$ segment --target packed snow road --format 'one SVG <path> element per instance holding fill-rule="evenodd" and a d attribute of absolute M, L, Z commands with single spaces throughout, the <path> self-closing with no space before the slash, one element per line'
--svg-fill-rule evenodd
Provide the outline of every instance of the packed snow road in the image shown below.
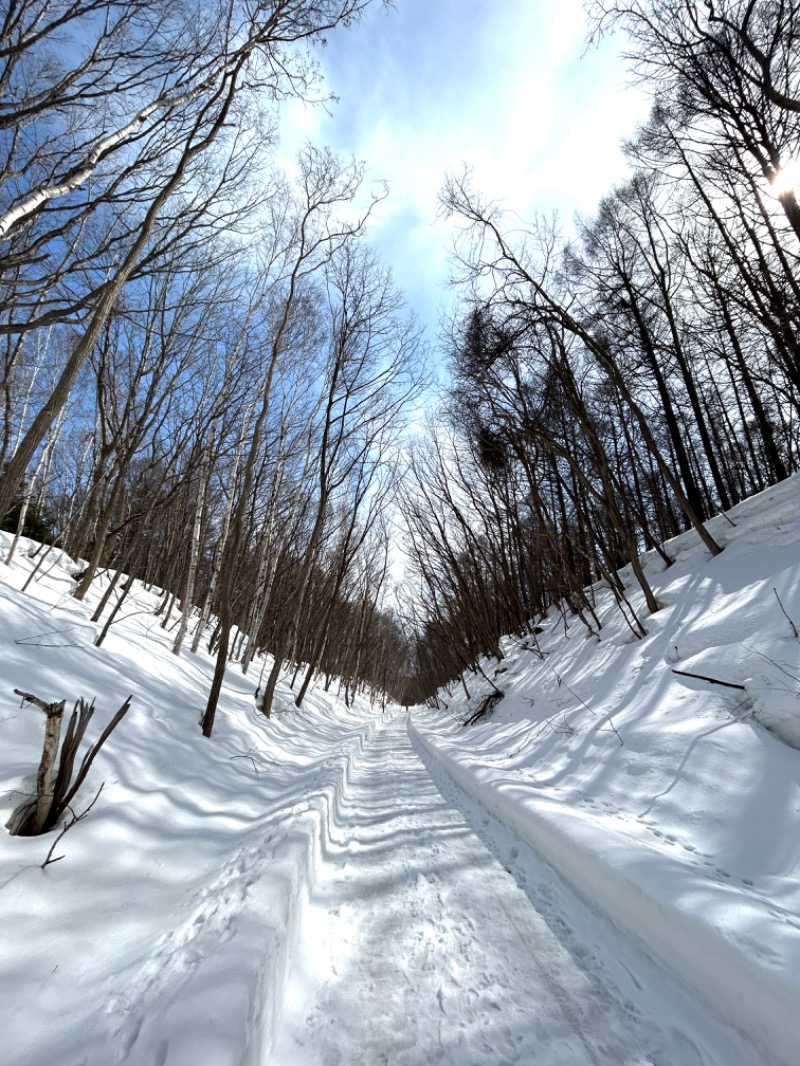
<path fill-rule="evenodd" d="M 556 875 L 420 757 L 409 737 L 403 715 L 376 724 L 347 773 L 304 909 L 298 953 L 290 978 L 271 1066 L 429 1066 L 509 1066 L 514 1063 L 553 1066 L 751 1066 L 771 1061 L 705 1012 L 666 975 L 572 894 Z"/>

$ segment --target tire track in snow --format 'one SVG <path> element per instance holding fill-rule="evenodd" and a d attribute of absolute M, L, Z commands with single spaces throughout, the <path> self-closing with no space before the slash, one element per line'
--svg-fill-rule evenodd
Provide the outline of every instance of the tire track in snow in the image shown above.
<path fill-rule="evenodd" d="M 378 724 L 351 766 L 332 817 L 337 848 L 323 847 L 301 925 L 300 950 L 289 985 L 281 1029 L 270 1063 L 274 1066 L 342 1066 L 357 1061 L 374 1066 L 473 1066 L 514 1066 L 752 1066 L 762 1060 L 712 1020 L 697 1020 L 663 973 L 627 945 L 616 957 L 618 935 L 579 903 L 540 862 L 531 886 L 520 848 L 503 841 L 500 827 L 478 813 L 494 854 L 472 829 L 464 813 L 468 808 L 444 780 L 437 785 L 409 741 L 403 715 Z"/>

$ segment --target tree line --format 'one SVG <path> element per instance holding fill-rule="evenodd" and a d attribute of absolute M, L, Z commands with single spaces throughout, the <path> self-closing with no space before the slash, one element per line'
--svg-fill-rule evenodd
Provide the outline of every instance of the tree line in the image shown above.
<path fill-rule="evenodd" d="M 449 176 L 441 198 L 445 209 L 462 223 L 455 268 L 461 295 L 448 338 L 452 378 L 443 412 L 414 458 L 404 506 L 411 533 L 408 548 L 420 592 L 409 609 L 416 625 L 414 699 L 423 699 L 488 653 L 501 657 L 499 637 L 508 632 L 535 634 L 535 620 L 556 603 L 597 634 L 594 593 L 601 583 L 610 588 L 635 637 L 645 635 L 648 615 L 660 608 L 638 556 L 651 549 L 670 565 L 669 538 L 693 528 L 711 555 L 722 549 L 707 530 L 707 519 L 797 470 L 800 363 L 800 5 L 782 0 L 598 0 L 590 5 L 593 37 L 622 29 L 629 63 L 654 100 L 649 116 L 626 145 L 631 172 L 566 239 L 552 220 L 539 219 L 523 227 L 476 190 L 468 172 Z M 632 596 L 618 570 L 630 562 L 638 595 Z"/>
<path fill-rule="evenodd" d="M 289 176 L 274 166 L 280 101 L 320 94 L 319 76 L 307 45 L 360 17 L 370 0 L 216 0 L 13 0 L 0 23 L 0 516 L 18 534 L 35 527 L 86 563 L 73 595 L 103 590 L 95 614 L 100 644 L 124 611 L 131 575 L 163 590 L 159 611 L 177 654 L 205 643 L 217 662 L 202 720 L 211 735 L 225 666 L 234 658 L 248 672 L 257 653 L 269 650 L 275 663 L 263 684 L 269 714 L 280 670 L 290 669 L 299 705 L 315 673 L 344 689 L 417 701 L 499 648 L 502 633 L 535 631 L 535 619 L 556 603 L 597 633 L 593 589 L 606 582 L 636 637 L 659 606 L 638 555 L 652 549 L 669 565 L 669 538 L 691 527 L 712 555 L 721 550 L 706 526 L 708 518 L 797 469 L 800 275 L 798 4 L 781 0 L 595 0 L 589 5 L 593 37 L 622 29 L 632 70 L 653 94 L 651 115 L 626 145 L 631 173 L 567 239 L 548 218 L 522 228 L 475 189 L 468 172 L 448 178 L 441 202 L 460 223 L 455 275 L 462 295 L 447 338 L 452 375 L 444 410 L 405 463 L 403 426 L 421 391 L 421 335 L 364 236 L 382 188 L 367 188 L 361 166 L 309 146 Z M 402 625 L 387 603 L 397 500 L 408 530 L 409 596 Z M 618 571 L 629 562 L 639 594 L 633 596 Z"/>
<path fill-rule="evenodd" d="M 385 190 L 366 186 L 362 166 L 310 146 L 301 153 L 295 174 L 284 175 L 274 164 L 280 101 L 320 95 L 319 75 L 308 46 L 330 30 L 357 21 L 369 0 L 217 0 L 16 0 L 6 6 L 0 27 L 0 514 L 18 535 L 35 524 L 70 555 L 87 561 L 72 593 L 82 601 L 92 587 L 103 593 L 94 613 L 100 645 L 124 609 L 133 576 L 164 591 L 158 608 L 176 655 L 204 644 L 216 657 L 215 675 L 202 716 L 203 733 L 211 735 L 225 667 L 235 658 L 246 673 L 257 653 L 271 651 L 275 665 L 265 682 L 264 711 L 269 715 L 280 670 L 292 668 L 298 707 L 315 672 L 340 685 L 348 702 L 359 688 L 378 698 L 399 690 L 407 670 L 405 637 L 386 603 L 392 533 L 387 515 L 398 490 L 403 421 L 421 391 L 421 337 L 384 267 L 364 241 L 369 217 Z"/>

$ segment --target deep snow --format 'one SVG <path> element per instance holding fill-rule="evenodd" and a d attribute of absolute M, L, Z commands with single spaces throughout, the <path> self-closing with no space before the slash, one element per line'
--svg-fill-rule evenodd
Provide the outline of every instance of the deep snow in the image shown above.
<path fill-rule="evenodd" d="M 469 678 L 471 705 L 459 687 L 442 694 L 448 713 L 421 712 L 414 716 L 421 740 L 463 787 L 530 843 L 595 905 L 737 1024 L 792 1065 L 800 1060 L 800 753 L 800 741 L 800 645 L 791 626 L 800 622 L 800 480 L 797 476 L 713 520 L 710 527 L 726 550 L 713 560 L 690 532 L 665 545 L 674 562 L 668 569 L 655 552 L 643 558 L 662 610 L 649 618 L 632 575 L 627 573 L 628 595 L 650 634 L 636 641 L 607 589 L 597 588 L 597 612 L 604 626 L 592 637 L 579 620 L 553 610 L 540 623 L 537 651 L 532 638 L 506 638 L 503 663 L 483 663 L 483 668 L 507 694 L 489 720 L 466 729 L 460 725 L 490 686 L 479 676 Z M 743 692 L 676 674 L 675 669 L 744 686 Z"/>
<path fill-rule="evenodd" d="M 410 742 L 403 715 L 375 724 L 350 768 L 336 825 L 312 884 L 303 921 L 302 951 L 289 986 L 286 1013 L 273 1061 L 281 1066 L 325 1066 L 356 1061 L 374 1066 L 470 1066 L 476 1064 L 566 1066 L 750 1066 L 761 1059 L 737 1035 L 708 1019 L 668 978 L 576 899 L 556 875 L 431 766 L 433 777 Z"/>
<path fill-rule="evenodd" d="M 657 556 L 645 559 L 664 610 L 646 620 L 648 639 L 635 642 L 606 592 L 599 590 L 600 640 L 552 611 L 538 640 L 545 659 L 508 637 L 496 681 L 508 692 L 489 722 L 466 729 L 467 699 L 454 688 L 445 713 L 422 709 L 383 716 L 361 699 L 351 711 L 317 686 L 302 712 L 292 711 L 286 686 L 271 722 L 256 714 L 253 697 L 261 662 L 244 679 L 235 665 L 228 669 L 214 738 L 202 739 L 198 725 L 213 666 L 207 654 L 172 656 L 170 635 L 151 614 L 159 595 L 138 585 L 102 649 L 91 646 L 99 626 L 88 622 L 103 583 L 83 606 L 70 598 L 72 562 L 53 552 L 46 575 L 23 594 L 18 592 L 33 564 L 22 548 L 11 568 L 0 565 L 0 782 L 7 819 L 37 768 L 43 725 L 41 711 L 19 706 L 14 687 L 52 698 L 98 697 L 92 739 L 129 692 L 133 707 L 96 761 L 76 808 L 83 809 L 106 781 L 96 807 L 60 841 L 61 862 L 39 869 L 52 840 L 0 836 L 2 1066 L 311 1066 L 317 1064 L 527 1063 L 608 1066 L 744 1066 L 797 1062 L 800 971 L 800 752 L 791 747 L 800 709 L 800 648 L 772 590 L 776 587 L 789 617 L 800 621 L 800 483 L 794 478 L 713 523 L 729 547 L 712 561 L 688 533 L 668 547 L 677 560 L 666 572 Z M 673 667 L 745 684 L 746 691 L 720 689 L 672 673 Z M 638 946 L 598 915 L 598 909 L 640 941 Z M 486 683 L 470 677 L 473 707 Z M 555 865 L 581 898 L 542 859 Z"/>

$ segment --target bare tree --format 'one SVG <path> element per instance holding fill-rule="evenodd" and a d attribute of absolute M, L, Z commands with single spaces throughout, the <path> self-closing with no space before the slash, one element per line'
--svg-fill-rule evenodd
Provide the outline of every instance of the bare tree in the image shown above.
<path fill-rule="evenodd" d="M 86 1 L 76 5 L 75 19 L 57 18 L 60 8 L 46 0 L 28 0 L 18 17 L 6 20 L 6 89 L 19 95 L 30 84 L 23 65 L 37 47 L 46 48 L 48 35 L 75 21 L 80 13 L 95 28 L 95 36 L 86 47 L 77 47 L 78 71 L 53 69 L 46 84 L 36 56 L 29 61 L 39 71 L 33 97 L 16 100 L 6 114 L 10 126 L 8 155 L 3 169 L 9 177 L 21 171 L 13 155 L 25 141 L 14 134 L 19 127 L 12 114 L 46 129 L 47 154 L 41 144 L 24 168 L 31 175 L 22 194 L 15 195 L 0 222 L 0 240 L 8 241 L 9 278 L 19 279 L 19 263 L 40 261 L 44 251 L 63 264 L 50 270 L 41 283 L 50 290 L 53 272 L 63 275 L 78 256 L 77 268 L 84 270 L 77 234 L 93 221 L 98 205 L 113 204 L 114 227 L 100 240 L 106 276 L 73 306 L 33 322 L 26 316 L 28 329 L 86 310 L 80 334 L 52 392 L 35 416 L 0 479 L 0 514 L 6 513 L 38 446 L 64 403 L 126 285 L 146 263 L 154 264 L 172 236 L 170 229 L 186 230 L 186 205 L 202 191 L 193 211 L 202 216 L 211 204 L 220 204 L 220 186 L 240 184 L 259 138 L 231 133 L 230 118 L 247 127 L 245 99 L 255 103 L 254 89 L 276 98 L 285 93 L 305 93 L 313 73 L 297 46 L 344 22 L 352 21 L 367 0 L 284 0 L 265 11 L 230 0 L 223 11 L 204 17 L 202 8 L 173 8 L 179 14 L 161 21 L 149 4 Z M 215 148 L 222 177 L 209 183 L 200 179 L 211 149 Z M 162 246 L 158 241 L 161 218 L 177 196 L 183 208 L 173 216 L 173 227 L 161 227 Z M 100 196 L 87 204 L 79 192 L 90 177 Z M 64 203 L 68 218 L 50 226 L 53 205 Z M 62 120 L 48 130 L 45 111 Z M 42 172 L 41 158 L 54 157 L 55 165 Z M 97 167 L 108 165 L 105 181 L 97 182 Z M 110 127 L 105 125 L 119 111 L 129 109 Z M 131 204 L 139 204 L 142 212 L 135 219 Z"/>
<path fill-rule="evenodd" d="M 711 553 L 718 554 L 720 549 L 703 524 L 702 517 L 693 507 L 652 431 L 647 415 L 626 381 L 608 336 L 596 327 L 591 317 L 572 307 L 572 296 L 564 281 L 561 252 L 556 235 L 545 226 L 538 227 L 522 237 L 516 249 L 502 231 L 502 213 L 487 204 L 470 188 L 468 174 L 460 178 L 450 175 L 443 196 L 445 207 L 465 220 L 470 226 L 465 235 L 466 247 L 460 259 L 462 282 L 466 287 L 476 286 L 475 302 L 480 302 L 480 288 L 488 277 L 494 286 L 495 306 L 507 309 L 505 329 L 511 335 L 535 322 L 571 337 L 594 362 L 618 392 L 638 426 L 643 442 L 651 453 L 686 518 Z"/>
<path fill-rule="evenodd" d="M 233 624 L 232 595 L 240 554 L 246 541 L 246 521 L 272 400 L 274 379 L 280 362 L 291 339 L 293 322 L 306 311 L 302 295 L 310 279 L 340 249 L 362 231 L 374 203 L 348 221 L 341 221 L 334 215 L 352 204 L 361 182 L 361 169 L 355 164 L 344 166 L 329 152 L 316 152 L 309 149 L 301 156 L 295 206 L 288 205 L 284 223 L 274 229 L 272 260 L 265 264 L 263 283 L 275 309 L 274 321 L 265 339 L 267 352 L 251 439 L 245 455 L 237 501 L 232 510 L 230 532 L 219 579 L 220 631 L 215 672 L 202 724 L 204 736 L 211 735 L 228 654 L 230 635 Z"/>
<path fill-rule="evenodd" d="M 625 3 L 617 0 L 597 0 L 591 5 L 596 35 L 620 26 L 626 30 L 631 44 L 627 53 L 635 71 L 663 95 L 668 97 L 686 131 L 712 148 L 744 153 L 771 186 L 796 238 L 800 240 L 800 207 L 794 182 L 784 182 L 784 169 L 796 160 L 800 151 L 800 65 L 797 54 L 797 43 L 800 32 L 800 9 L 794 0 L 640 0 Z"/>

